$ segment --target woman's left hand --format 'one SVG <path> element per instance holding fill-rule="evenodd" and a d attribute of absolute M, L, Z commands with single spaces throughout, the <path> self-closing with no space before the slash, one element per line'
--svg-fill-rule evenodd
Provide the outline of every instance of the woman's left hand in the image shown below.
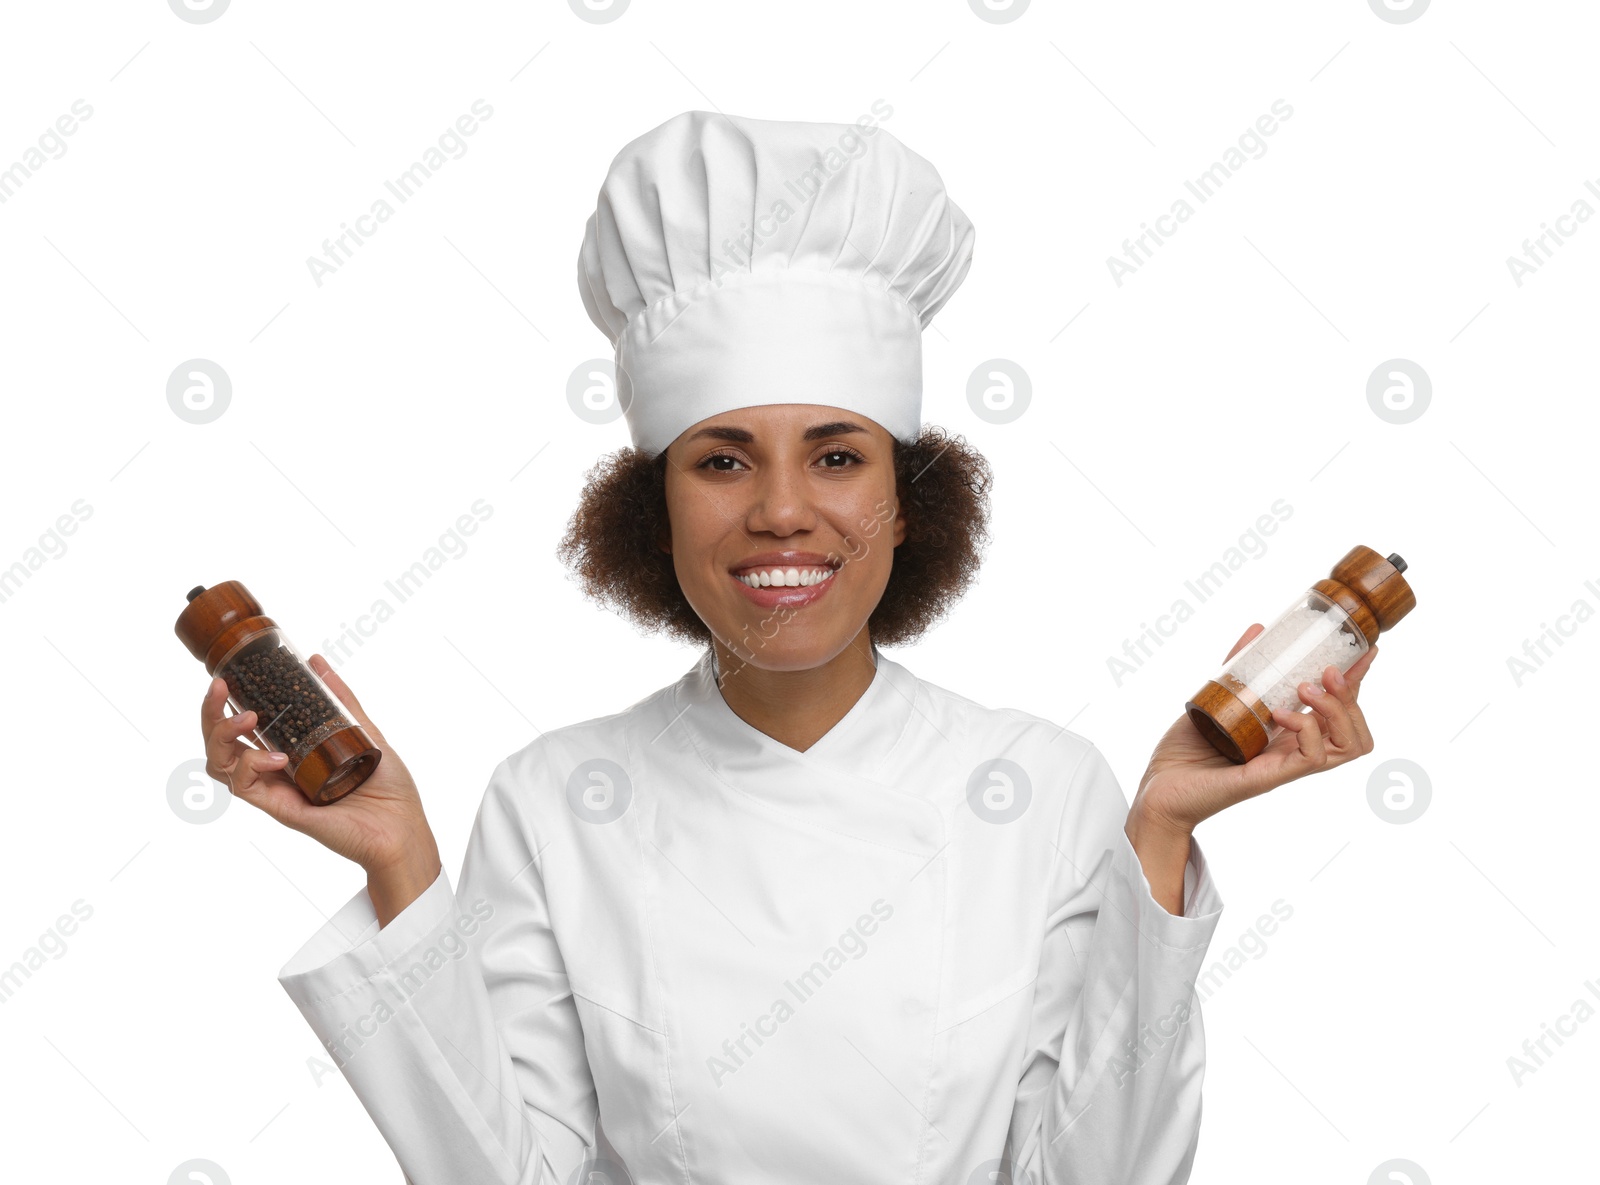
<path fill-rule="evenodd" d="M 1323 671 L 1324 692 L 1305 682 L 1299 687 L 1301 701 L 1311 706 L 1311 713 L 1279 708 L 1272 716 L 1282 728 L 1263 751 L 1244 764 L 1235 764 L 1212 748 L 1185 713 L 1168 729 L 1153 753 L 1129 813 L 1156 821 L 1178 833 L 1190 833 L 1201 820 L 1237 803 L 1314 772 L 1333 768 L 1373 751 L 1374 741 L 1357 699 L 1360 683 L 1378 653 L 1374 646 L 1343 675 L 1331 664 Z M 1257 622 L 1244 633 L 1226 657 L 1230 660 L 1265 628 Z"/>

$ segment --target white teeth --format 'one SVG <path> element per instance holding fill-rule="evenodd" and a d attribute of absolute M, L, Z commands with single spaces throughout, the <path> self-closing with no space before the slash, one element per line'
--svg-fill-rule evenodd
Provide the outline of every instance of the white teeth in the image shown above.
<path fill-rule="evenodd" d="M 738 580 L 752 587 L 805 587 L 820 583 L 830 578 L 835 570 L 831 568 L 775 568 L 737 575 Z"/>

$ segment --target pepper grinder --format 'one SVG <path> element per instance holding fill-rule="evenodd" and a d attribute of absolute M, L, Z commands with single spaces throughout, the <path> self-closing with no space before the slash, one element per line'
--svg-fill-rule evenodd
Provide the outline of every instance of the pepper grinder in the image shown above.
<path fill-rule="evenodd" d="M 377 767 L 382 754 L 359 724 L 349 718 L 336 695 L 306 664 L 290 641 L 240 581 L 229 581 L 210 587 L 198 586 L 187 593 L 188 605 L 175 622 L 175 633 L 212 676 L 220 676 L 227 682 L 229 702 L 237 713 L 255 711 L 258 723 L 251 733 L 260 748 L 287 754 L 284 771 L 315 806 L 331 804 L 357 788 Z"/>
<path fill-rule="evenodd" d="M 1273 709 L 1312 710 L 1299 700 L 1298 685 L 1306 681 L 1321 689 L 1321 674 L 1329 664 L 1345 672 L 1387 631 L 1416 606 L 1415 593 L 1401 574 L 1408 567 L 1400 554 L 1385 556 L 1358 544 L 1334 565 L 1328 578 L 1319 581 L 1238 653 L 1184 705 L 1198 731 L 1221 754 L 1240 765 L 1260 753 L 1281 728 L 1272 718 Z"/>

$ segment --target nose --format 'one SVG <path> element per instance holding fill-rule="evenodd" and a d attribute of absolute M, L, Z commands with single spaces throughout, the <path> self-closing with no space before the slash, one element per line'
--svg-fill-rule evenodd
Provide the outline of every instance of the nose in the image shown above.
<path fill-rule="evenodd" d="M 778 536 L 786 536 L 795 532 L 811 529 L 816 525 L 817 515 L 803 466 L 772 465 L 761 468 L 747 488 L 751 491 L 751 500 L 746 511 L 746 526 L 752 532 L 764 531 Z"/>

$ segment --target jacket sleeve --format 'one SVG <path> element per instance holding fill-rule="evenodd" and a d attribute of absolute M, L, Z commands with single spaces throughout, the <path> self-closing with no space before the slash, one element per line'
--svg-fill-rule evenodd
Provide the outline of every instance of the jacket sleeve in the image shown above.
<path fill-rule="evenodd" d="M 1205 1048 L 1195 984 L 1223 906 L 1198 843 L 1194 838 L 1185 872 L 1185 911 L 1175 917 L 1157 902 L 1124 830 L 1129 805 L 1102 753 L 1091 745 L 1074 772 L 1055 845 L 1039 974 L 1026 1053 L 1009 1135 L 1013 1179 L 1043 1185 L 1181 1185 L 1188 1181 L 1198 1141 Z"/>
<path fill-rule="evenodd" d="M 515 807 L 533 790 L 517 772 L 525 767 L 508 758 L 495 771 L 478 810 L 455 892 L 445 873 L 381 930 L 365 886 L 280 969 L 279 981 L 317 1035 L 392 1149 L 410 1185 L 526 1185 L 568 1181 L 591 1149 L 596 1119 L 595 1091 L 562 958 L 551 925 L 536 844 Z"/>

